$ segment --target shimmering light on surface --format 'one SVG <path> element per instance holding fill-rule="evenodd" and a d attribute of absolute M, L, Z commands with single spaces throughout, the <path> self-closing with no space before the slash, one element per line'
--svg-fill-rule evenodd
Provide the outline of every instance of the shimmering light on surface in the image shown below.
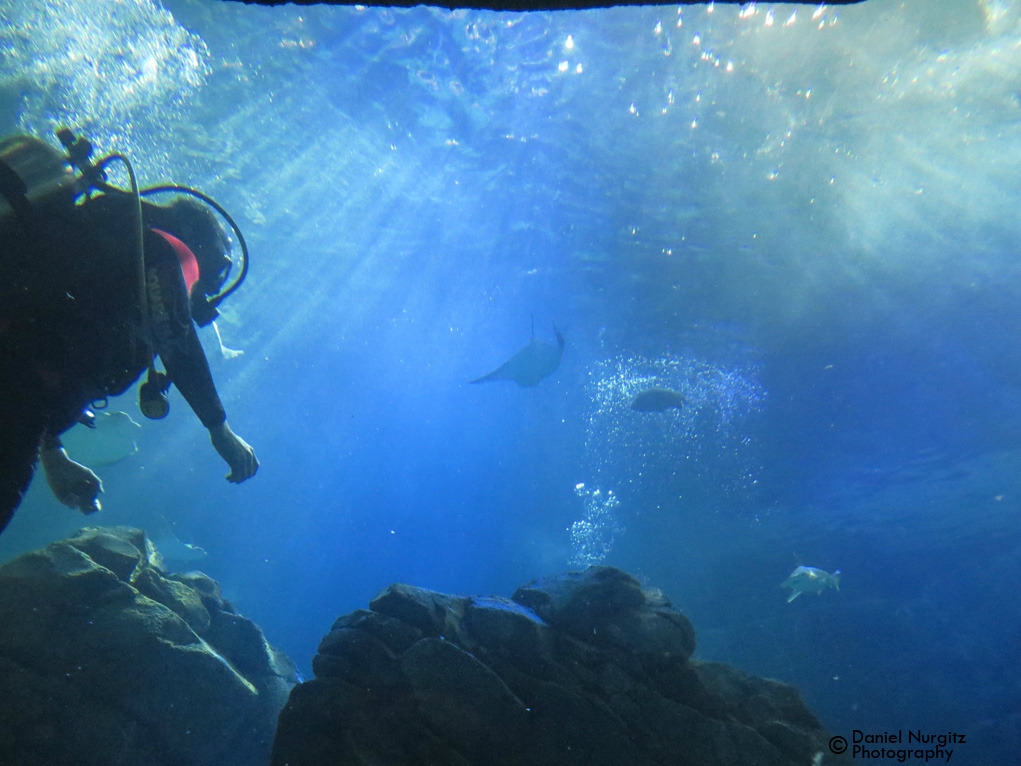
<path fill-rule="evenodd" d="M 29 109 L 22 115 L 21 128 L 38 135 L 52 134 L 55 127 L 70 125 L 109 150 L 124 145 L 125 134 L 144 134 L 147 127 L 172 124 L 183 114 L 189 98 L 203 86 L 212 71 L 209 51 L 202 39 L 179 25 L 170 12 L 146 0 L 125 0 L 115 3 L 88 2 L 72 3 L 44 0 L 6 4 L 1 14 L 0 45 L 5 70 L 15 72 L 46 92 L 53 105 L 46 121 L 34 121 Z M 128 43 L 120 43 L 124 28 L 137 30 Z M 21 83 L 0 81 L 0 88 L 22 89 Z M 98 130 L 97 125 L 119 127 Z"/>

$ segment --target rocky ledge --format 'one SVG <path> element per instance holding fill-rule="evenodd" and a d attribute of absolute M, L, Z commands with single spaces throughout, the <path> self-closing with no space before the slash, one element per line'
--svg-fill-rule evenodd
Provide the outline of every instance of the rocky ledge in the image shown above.
<path fill-rule="evenodd" d="M 72 764 L 76 766 L 250 766 L 268 762 L 276 720 L 296 679 L 293 663 L 267 643 L 258 627 L 237 613 L 220 594 L 219 584 L 201 573 L 170 575 L 163 571 L 157 552 L 141 530 L 120 527 L 82 529 L 75 537 L 22 556 L 0 567 L 0 689 L 4 690 L 0 714 L 0 763 L 22 766 Z"/>
<path fill-rule="evenodd" d="M 829 736 L 792 687 L 775 681 L 750 677 L 724 664 L 692 661 L 696 635 L 689 621 L 658 591 L 643 590 L 633 577 L 610 567 L 591 567 L 585 571 L 535 581 L 518 589 L 513 598 L 453 596 L 400 584 L 386 588 L 364 609 L 339 618 L 322 642 L 312 665 L 317 678 L 295 687 L 281 715 L 273 751 L 273 766 L 372 765 L 403 766 L 584 766 L 803 766 L 852 762 L 830 754 L 826 747 Z"/>

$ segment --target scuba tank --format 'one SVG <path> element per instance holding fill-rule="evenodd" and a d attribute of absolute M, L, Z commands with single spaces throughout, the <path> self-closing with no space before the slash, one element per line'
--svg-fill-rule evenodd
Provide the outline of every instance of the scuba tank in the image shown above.
<path fill-rule="evenodd" d="M 0 140 L 0 236 L 4 236 L 20 225 L 27 230 L 34 226 L 42 216 L 55 209 L 72 205 L 77 194 L 78 183 L 66 155 L 40 139 L 30 136 L 19 135 Z"/>
<path fill-rule="evenodd" d="M 65 127 L 56 133 L 66 153 L 33 136 L 17 135 L 0 139 L 0 244 L 19 224 L 26 235 L 43 217 L 73 208 L 80 197 L 90 195 L 92 191 L 133 194 L 137 202 L 141 197 L 171 192 L 189 195 L 202 201 L 218 213 L 232 229 L 241 248 L 241 273 L 232 283 L 206 299 L 205 316 L 194 317 L 202 328 L 216 317 L 216 308 L 240 287 L 248 274 L 249 256 L 246 242 L 236 222 L 215 200 L 190 187 L 175 185 L 162 185 L 138 189 L 130 163 L 124 155 L 114 154 L 92 162 L 93 145 L 87 139 L 76 136 Z M 106 167 L 114 160 L 120 160 L 126 168 L 131 182 L 131 190 L 120 190 L 106 181 Z M 137 247 L 141 259 L 141 212 L 138 206 L 136 226 L 139 230 Z"/>

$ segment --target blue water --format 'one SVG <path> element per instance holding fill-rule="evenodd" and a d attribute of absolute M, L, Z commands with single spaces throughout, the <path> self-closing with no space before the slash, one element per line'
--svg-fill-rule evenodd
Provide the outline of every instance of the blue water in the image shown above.
<path fill-rule="evenodd" d="M 1021 744 L 1021 470 L 1021 216 L 1021 1 L 875 0 L 841 9 L 781 5 L 637 8 L 535 15 L 316 7 L 267 9 L 207 1 L 0 0 L 0 128 L 46 135 L 66 123 L 88 134 L 100 152 L 125 151 L 144 184 L 173 179 L 212 194 L 239 220 L 252 251 L 251 276 L 218 321 L 224 344 L 245 354 L 225 359 L 211 330 L 202 335 L 232 427 L 254 446 L 263 467 L 251 482 L 232 487 L 198 423 L 175 393 L 169 420 L 143 423 L 138 454 L 99 471 L 106 488 L 100 523 L 165 528 L 210 554 L 198 564 L 305 671 L 330 623 L 396 580 L 444 591 L 506 595 L 531 578 L 594 562 L 620 566 L 663 591 L 694 620 L 700 656 L 794 683 L 832 731 L 918 729 L 967 734 L 955 763 L 1012 763 Z M 3 559 L 69 534 L 85 522 L 36 483 L 0 543 Z M 554 321 L 568 341 L 560 369 L 532 390 L 504 383 L 469 386 L 528 342 L 534 317 L 536 338 L 552 343 Z M 779 584 L 799 564 L 842 570 L 841 589 L 787 603 Z M 630 396 L 651 384 L 683 390 L 690 406 L 660 415 L 630 411 Z M 111 404 L 141 419 L 132 393 Z"/>

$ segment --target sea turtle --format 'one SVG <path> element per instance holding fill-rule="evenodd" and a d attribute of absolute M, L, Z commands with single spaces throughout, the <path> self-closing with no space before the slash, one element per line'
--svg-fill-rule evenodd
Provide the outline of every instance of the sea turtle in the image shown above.
<path fill-rule="evenodd" d="M 831 587 L 839 590 L 839 584 L 840 570 L 836 570 L 831 574 L 819 568 L 802 566 L 798 566 L 783 583 L 780 587 L 792 589 L 787 599 L 788 604 L 803 593 L 812 593 L 819 594 L 827 588 Z"/>

